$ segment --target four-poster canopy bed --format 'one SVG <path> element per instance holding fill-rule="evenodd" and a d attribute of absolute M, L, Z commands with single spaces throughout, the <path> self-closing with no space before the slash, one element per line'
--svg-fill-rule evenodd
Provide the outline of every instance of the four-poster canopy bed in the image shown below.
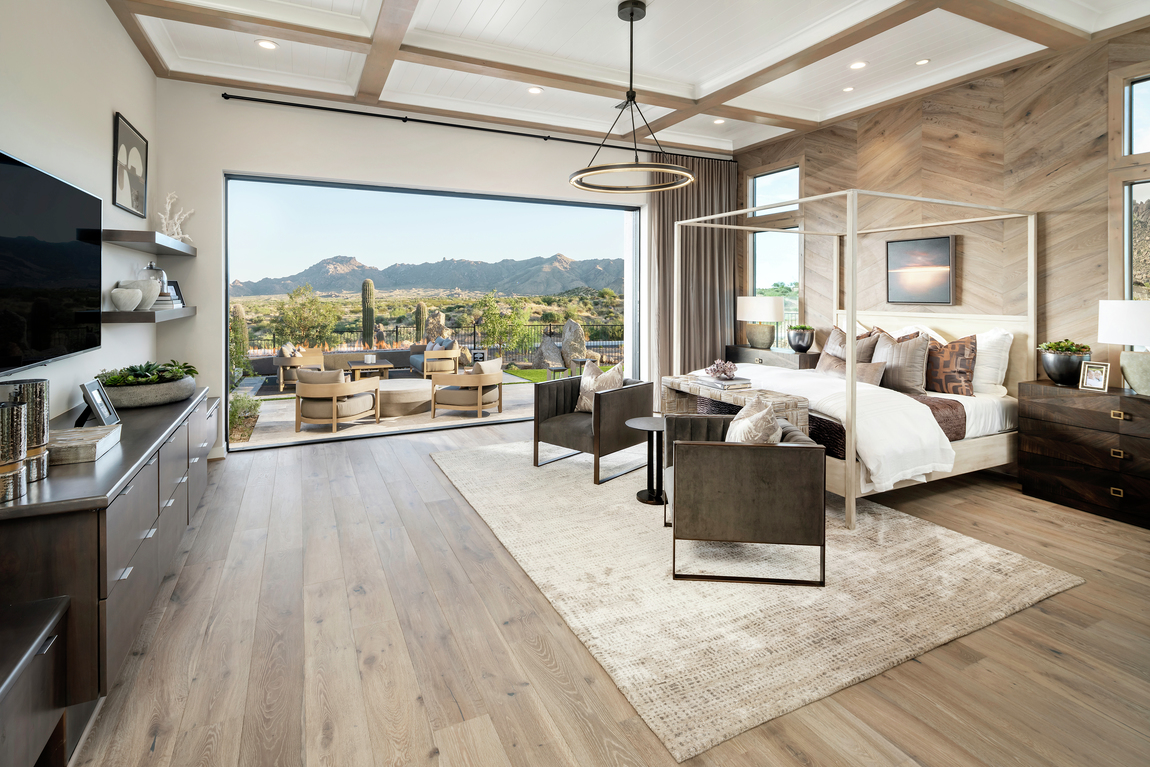
<path fill-rule="evenodd" d="M 681 233 L 683 227 L 730 229 L 751 232 L 778 232 L 801 235 L 833 237 L 834 247 L 833 286 L 833 319 L 837 326 L 846 330 L 848 341 L 845 345 L 846 394 L 842 426 L 845 433 L 844 460 L 827 456 L 826 489 L 844 495 L 847 528 L 855 528 L 856 498 L 878 491 L 863 489 L 857 446 L 857 351 L 853 331 L 859 322 L 872 326 L 878 323 L 928 323 L 936 330 L 955 338 L 1002 327 L 1013 334 L 1004 384 L 1009 394 L 1016 395 L 1018 383 L 1035 378 L 1037 331 L 1037 213 L 972 203 L 851 189 L 675 222 L 674 236 L 674 298 L 672 340 L 672 375 L 682 375 L 681 327 L 682 323 L 682 274 Z M 977 315 L 937 312 L 923 313 L 858 310 L 857 288 L 859 238 L 865 235 L 1026 218 L 1027 232 L 1026 315 Z M 842 231 L 817 231 L 716 223 L 720 219 L 743 216 L 760 211 L 841 197 L 846 203 L 846 228 Z M 859 229 L 858 200 L 866 196 L 987 211 L 992 215 L 915 224 Z M 1014 462 L 1017 450 L 1017 433 L 1012 431 L 951 442 L 954 458 L 952 470 L 925 473 L 925 482 Z M 843 269 L 845 307 L 839 308 L 840 259 Z M 920 480 L 905 479 L 895 483 L 893 488 L 917 484 Z"/>

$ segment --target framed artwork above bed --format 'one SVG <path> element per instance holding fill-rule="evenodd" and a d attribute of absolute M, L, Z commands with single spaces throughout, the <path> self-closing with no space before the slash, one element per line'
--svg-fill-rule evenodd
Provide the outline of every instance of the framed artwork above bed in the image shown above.
<path fill-rule="evenodd" d="M 887 302 L 893 304 L 916 304 L 953 305 L 955 297 L 956 259 L 956 236 L 949 236 L 893 241 L 887 241 Z"/>

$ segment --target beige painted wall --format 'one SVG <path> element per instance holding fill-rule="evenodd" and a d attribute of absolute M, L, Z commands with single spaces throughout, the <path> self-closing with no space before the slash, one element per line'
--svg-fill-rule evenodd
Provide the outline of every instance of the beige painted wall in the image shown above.
<path fill-rule="evenodd" d="M 813 195 L 850 187 L 1039 211 L 1039 335 L 1042 340 L 1067 338 L 1094 345 L 1097 337 L 1097 301 L 1107 297 L 1107 71 L 1150 58 L 1150 30 L 1095 44 L 995 77 L 976 81 L 737 156 L 741 169 L 752 169 L 790 157 L 804 158 L 803 195 Z M 958 301 L 954 307 L 897 307 L 909 311 L 1009 314 L 1025 313 L 1025 228 L 1021 221 L 915 231 L 922 236 L 959 234 Z M 832 304 L 830 238 L 807 238 L 805 245 L 804 292 L 807 323 L 829 331 Z M 906 238 L 906 234 L 869 235 L 860 246 L 859 309 L 892 309 L 885 301 L 885 240 Z M 918 223 L 964 217 L 957 209 L 872 198 L 860 206 L 860 225 Z M 841 200 L 805 205 L 806 227 L 844 226 Z M 1107 350 L 1099 345 L 1097 358 L 1105 360 Z"/>
<path fill-rule="evenodd" d="M 146 221 L 111 205 L 113 117 L 118 110 L 150 141 L 150 204 L 156 202 L 156 175 L 162 164 L 158 160 L 155 109 L 155 77 L 106 3 L 94 0 L 5 0 L 0 6 L 0 150 L 102 198 L 104 228 L 145 229 Z M 102 349 L 18 373 L 15 378 L 49 378 L 52 415 L 58 414 L 82 402 L 79 385 L 101 370 L 156 358 L 156 335 L 153 325 L 103 325 Z M 106 244 L 102 256 L 105 308 L 111 308 L 106 293 L 119 279 L 132 279 L 146 260 L 134 252 Z"/>
<path fill-rule="evenodd" d="M 172 265 L 168 274 L 179 280 L 188 302 L 198 306 L 197 317 L 159 327 L 159 355 L 195 361 L 201 372 L 200 381 L 221 392 L 224 384 L 225 219 L 224 178 L 227 173 L 266 175 L 426 189 L 488 193 L 547 199 L 644 206 L 645 196 L 588 194 L 575 191 L 567 181 L 570 172 L 588 163 L 594 148 L 371 118 L 224 100 L 220 88 L 160 79 L 157 84 L 159 136 L 167 154 L 160 173 L 152 179 L 158 192 L 177 191 L 183 204 L 197 211 L 184 227 L 199 248 L 198 258 Z M 626 158 L 626 152 L 603 151 L 598 161 Z M 387 231 L 379 232 L 381 247 L 387 248 Z M 336 254 L 319 252 L 317 259 Z M 429 243 L 436 234 L 428 231 Z"/>

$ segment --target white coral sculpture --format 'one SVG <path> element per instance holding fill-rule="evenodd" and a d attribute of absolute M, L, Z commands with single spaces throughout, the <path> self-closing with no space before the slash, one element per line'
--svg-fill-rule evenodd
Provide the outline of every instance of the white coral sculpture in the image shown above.
<path fill-rule="evenodd" d="M 161 223 L 161 233 L 183 242 L 192 243 L 192 239 L 182 232 L 182 224 L 194 213 L 194 209 L 186 211 L 182 210 L 172 215 L 172 207 L 178 199 L 176 193 L 172 192 L 167 195 L 165 202 L 165 209 L 163 213 L 156 213 Z"/>

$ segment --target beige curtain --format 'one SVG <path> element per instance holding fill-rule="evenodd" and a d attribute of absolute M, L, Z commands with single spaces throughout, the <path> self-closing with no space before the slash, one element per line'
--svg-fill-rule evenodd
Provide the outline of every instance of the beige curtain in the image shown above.
<path fill-rule="evenodd" d="M 652 193 L 651 215 L 652 319 L 655 383 L 670 374 L 673 361 L 672 342 L 674 302 L 674 222 L 737 209 L 738 166 L 735 162 L 652 153 L 652 161 L 675 163 L 686 167 L 696 173 L 696 182 L 680 189 Z M 726 344 L 733 343 L 735 307 L 736 230 L 684 227 L 681 234 L 682 282 L 682 313 L 680 345 L 684 372 L 705 367 L 724 356 Z M 724 219 L 717 223 L 740 223 L 734 219 Z"/>

